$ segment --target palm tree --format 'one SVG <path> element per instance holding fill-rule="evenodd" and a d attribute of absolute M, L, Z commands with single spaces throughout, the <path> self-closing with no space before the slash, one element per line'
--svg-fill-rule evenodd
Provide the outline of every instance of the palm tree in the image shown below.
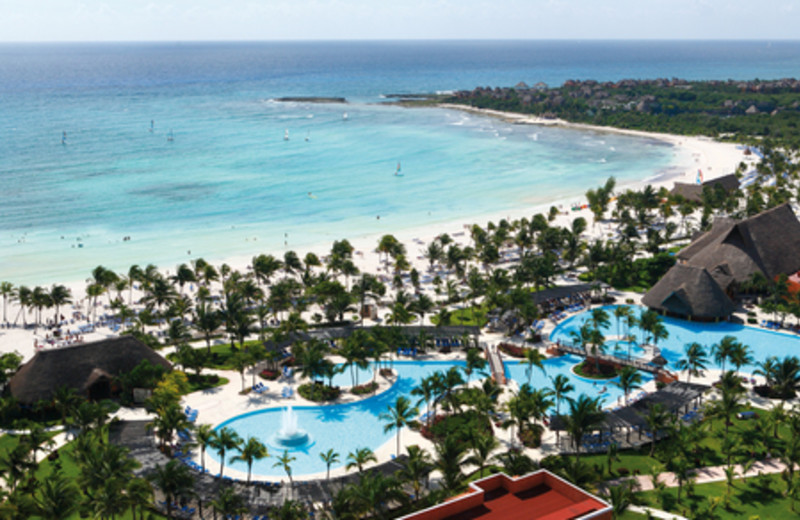
<path fill-rule="evenodd" d="M 437 392 L 436 383 L 435 379 L 432 375 L 423 378 L 420 382 L 411 392 L 413 396 L 420 396 L 416 404 L 419 405 L 424 401 L 426 405 L 426 421 L 429 426 L 431 421 L 430 413 L 431 409 L 430 404 Z"/>
<path fill-rule="evenodd" d="M 642 378 L 637 369 L 631 366 L 623 366 L 619 373 L 618 379 L 614 384 L 622 390 L 624 394 L 625 405 L 627 406 L 628 402 L 628 396 L 631 391 L 636 389 L 641 388 Z"/>
<path fill-rule="evenodd" d="M 36 514 L 42 518 L 57 520 L 65 520 L 77 512 L 81 502 L 81 494 L 73 479 L 64 476 L 61 471 L 55 471 L 42 481 L 37 493 L 34 497 Z"/>
<path fill-rule="evenodd" d="M 219 455 L 221 465 L 219 475 L 222 479 L 225 465 L 225 453 L 231 450 L 238 449 L 242 441 L 238 434 L 232 429 L 228 427 L 224 427 L 216 430 L 210 446 L 213 447 Z"/>
<path fill-rule="evenodd" d="M 405 396 L 401 395 L 396 400 L 394 406 L 387 406 L 388 411 L 379 415 L 379 418 L 387 422 L 384 426 L 384 432 L 388 432 L 395 429 L 397 430 L 397 440 L 396 455 L 400 456 L 400 433 L 402 428 L 411 425 L 415 422 L 414 419 L 419 413 L 418 409 L 412 406 L 410 400 Z"/>
<path fill-rule="evenodd" d="M 537 348 L 526 348 L 524 352 L 525 361 L 527 365 L 526 372 L 528 380 L 528 384 L 531 384 L 533 367 L 535 366 L 540 369 L 546 377 L 546 370 L 543 363 L 546 358 Z"/>
<path fill-rule="evenodd" d="M 435 467 L 441 472 L 442 476 L 441 487 L 448 492 L 452 493 L 456 491 L 461 487 L 464 477 L 461 468 L 463 465 L 464 454 L 466 450 L 466 446 L 462 443 L 453 435 L 449 435 L 441 442 L 435 445 L 436 457 L 434 463 Z"/>
<path fill-rule="evenodd" d="M 225 518 L 230 518 L 237 517 L 247 512 L 247 507 L 244 499 L 241 495 L 237 494 L 232 487 L 223 487 L 219 489 L 217 498 L 210 503 L 215 513 L 215 518 L 217 513 L 221 514 Z"/>
<path fill-rule="evenodd" d="M 339 453 L 334 450 L 335 449 L 330 448 L 325 452 L 319 454 L 322 460 L 326 465 L 326 481 L 330 481 L 330 469 L 331 465 L 339 462 Z"/>
<path fill-rule="evenodd" d="M 621 336 L 620 323 L 621 320 L 626 320 L 633 315 L 631 307 L 626 306 L 622 305 L 618 305 L 618 306 L 614 308 L 613 314 L 616 319 L 617 329 L 617 334 L 618 338 L 617 343 L 618 343 Z"/>
<path fill-rule="evenodd" d="M 472 373 L 477 370 L 482 370 L 486 367 L 487 363 L 486 359 L 484 358 L 480 349 L 472 348 L 467 350 L 466 360 L 466 364 L 463 368 L 464 372 L 467 376 L 467 382 L 468 384 Z"/>
<path fill-rule="evenodd" d="M 222 325 L 222 318 L 219 311 L 213 308 L 206 302 L 202 302 L 195 308 L 195 316 L 193 322 L 195 328 L 204 335 L 207 346 L 207 350 L 210 355 L 211 352 L 210 340 L 212 334 Z"/>
<path fill-rule="evenodd" d="M 242 461 L 246 462 L 248 468 L 246 484 L 249 484 L 251 479 L 252 466 L 254 461 L 263 459 L 269 457 L 269 453 L 266 446 L 255 437 L 249 436 L 243 445 L 239 445 L 240 454 L 232 458 L 231 461 Z"/>
<path fill-rule="evenodd" d="M 730 362 L 735 368 L 735 374 L 737 375 L 742 366 L 750 364 L 753 362 L 753 358 L 750 352 L 751 349 L 746 345 L 745 345 L 737 341 L 729 355 Z"/>
<path fill-rule="evenodd" d="M 621 517 L 635 501 L 635 492 L 639 482 L 635 480 L 630 480 L 616 486 L 612 486 L 608 489 L 609 499 L 612 504 L 612 518 L 616 519 Z"/>
<path fill-rule="evenodd" d="M 153 495 L 153 489 L 151 484 L 145 478 L 134 478 L 129 480 L 125 487 L 125 496 L 132 513 L 132 519 L 136 520 L 136 508 L 142 508 L 142 520 L 144 517 L 144 508 L 151 503 Z"/>
<path fill-rule="evenodd" d="M 656 403 L 651 406 L 648 411 L 648 415 L 645 417 L 645 421 L 652 436 L 652 442 L 649 456 L 652 457 L 655 451 L 656 444 L 660 431 L 666 427 L 670 416 L 661 403 Z"/>
<path fill-rule="evenodd" d="M 14 285 L 10 282 L 4 281 L 0 283 L 0 294 L 3 299 L 3 320 L 4 324 L 8 324 L 7 316 L 6 312 L 8 300 L 14 297 L 16 291 Z"/>
<path fill-rule="evenodd" d="M 157 466 L 154 472 L 147 477 L 164 493 L 167 504 L 167 517 L 172 519 L 172 506 L 177 496 L 185 496 L 191 494 L 194 488 L 194 479 L 188 467 L 173 459 L 166 464 Z"/>
<path fill-rule="evenodd" d="M 569 402 L 569 413 L 565 418 L 566 431 L 570 434 L 574 445 L 577 460 L 583 438 L 585 434 L 598 426 L 602 423 L 604 416 L 600 404 L 600 398 L 591 398 L 582 393 L 577 399 Z"/>
<path fill-rule="evenodd" d="M 684 356 L 678 363 L 677 368 L 682 371 L 687 371 L 688 375 L 687 379 L 687 383 L 689 383 L 692 375 L 699 376 L 701 371 L 706 369 L 707 355 L 705 348 L 700 344 L 696 342 L 685 344 L 684 349 Z"/>
<path fill-rule="evenodd" d="M 553 394 L 555 398 L 557 410 L 556 411 L 556 415 L 560 415 L 560 402 L 565 399 L 569 400 L 569 398 L 565 396 L 575 390 L 568 377 L 562 374 L 559 374 L 552 378 L 551 377 Z"/>
<path fill-rule="evenodd" d="M 421 492 L 423 479 L 427 478 L 430 472 L 433 467 L 433 463 L 428 452 L 416 445 L 411 445 L 406 447 L 408 457 L 402 468 L 398 473 L 401 478 L 406 481 L 410 481 L 414 491 L 414 500 L 419 500 Z"/>
<path fill-rule="evenodd" d="M 362 478 L 355 486 L 353 497 L 353 504 L 355 512 L 367 513 L 370 518 L 383 519 L 387 518 L 386 511 L 388 504 L 395 503 L 404 504 L 407 500 L 407 496 L 403 491 L 400 483 L 395 476 L 387 476 L 376 471 L 367 478 Z"/>
<path fill-rule="evenodd" d="M 475 473 L 482 477 L 484 468 L 491 457 L 491 453 L 498 448 L 499 443 L 493 434 L 477 433 L 471 436 L 469 446 L 470 444 L 471 455 L 464 462 L 478 467 Z"/>
<path fill-rule="evenodd" d="M 734 336 L 727 335 L 722 338 L 718 344 L 714 344 L 711 349 L 711 354 L 718 365 L 720 365 L 723 373 L 726 371 L 726 361 L 729 360 L 732 354 L 737 348 L 738 342 Z"/>
<path fill-rule="evenodd" d="M 290 486 L 290 490 L 294 489 L 293 488 L 293 484 L 291 463 L 295 461 L 296 457 L 290 455 L 287 449 L 283 453 L 273 465 L 273 467 L 281 467 L 287 474 L 289 480 Z"/>
<path fill-rule="evenodd" d="M 348 471 L 356 466 L 360 475 L 363 471 L 363 466 L 370 462 L 377 462 L 377 458 L 371 449 L 364 447 L 366 448 L 359 448 L 354 452 L 350 452 L 347 456 L 348 462 L 346 468 Z"/>

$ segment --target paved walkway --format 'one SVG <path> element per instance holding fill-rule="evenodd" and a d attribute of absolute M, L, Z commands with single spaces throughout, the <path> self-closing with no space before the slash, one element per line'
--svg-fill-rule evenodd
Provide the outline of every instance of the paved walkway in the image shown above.
<path fill-rule="evenodd" d="M 737 479 L 751 477 L 761 474 L 770 474 L 779 473 L 785 470 L 786 466 L 776 457 L 755 462 L 745 475 L 742 464 L 733 465 Z M 725 470 L 726 466 L 720 466 L 697 468 L 691 472 L 695 478 L 695 484 L 699 484 L 726 481 Z M 622 484 L 628 481 L 635 480 L 639 483 L 639 491 L 649 491 L 654 489 L 652 478 L 649 474 L 630 477 L 623 477 L 606 481 L 598 487 L 603 492 L 610 487 Z M 678 487 L 678 482 L 673 472 L 664 472 L 659 474 L 658 481 L 668 487 Z"/>

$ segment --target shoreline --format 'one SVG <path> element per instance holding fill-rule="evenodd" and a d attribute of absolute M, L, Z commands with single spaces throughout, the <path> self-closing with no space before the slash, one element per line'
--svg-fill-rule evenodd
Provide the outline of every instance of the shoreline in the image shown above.
<path fill-rule="evenodd" d="M 610 231 L 603 221 L 596 225 L 589 209 L 571 210 L 573 204 L 583 202 L 585 190 L 599 186 L 606 181 L 604 177 L 591 186 L 574 186 L 574 192 L 568 196 L 544 202 L 539 199 L 523 205 L 485 214 L 478 214 L 421 226 L 407 227 L 387 221 L 386 230 L 378 232 L 356 233 L 307 244 L 290 242 L 288 247 L 269 247 L 254 241 L 252 254 L 225 255 L 223 250 L 217 255 L 198 255 L 190 256 L 171 265 L 157 265 L 159 271 L 168 275 L 174 273 L 177 263 L 187 263 L 201 256 L 208 262 L 218 266 L 224 263 L 245 273 L 254 256 L 261 254 L 272 254 L 281 260 L 286 250 L 294 250 L 301 258 L 310 251 L 321 257 L 328 255 L 334 240 L 349 240 L 356 252 L 352 260 L 362 272 L 380 274 L 382 265 L 375 249 L 382 235 L 392 234 L 407 247 L 407 260 L 421 273 L 427 272 L 428 263 L 422 256 L 425 246 L 439 235 L 447 233 L 458 243 L 465 245 L 471 242 L 468 228 L 474 224 L 486 227 L 487 222 L 508 219 L 528 218 L 537 213 L 547 213 L 552 205 L 561 210 L 551 226 L 569 226 L 576 217 L 587 219 L 587 233 L 591 239 L 607 239 Z M 578 131 L 600 131 L 625 133 L 635 137 L 654 139 L 665 142 L 674 148 L 674 157 L 669 169 L 651 172 L 643 179 L 618 183 L 616 190 L 638 189 L 650 183 L 657 189 L 662 186 L 670 187 L 675 179 L 694 183 L 694 170 L 701 167 L 707 180 L 729 173 L 746 157 L 734 144 L 716 142 L 708 138 L 688 137 L 601 127 L 599 130 L 588 125 L 567 124 L 566 128 Z M 19 350 L 27 358 L 32 355 L 32 331 L 16 328 L 0 330 L 0 352 Z M 86 309 L 86 280 L 96 264 L 87 267 L 85 274 L 72 280 L 56 281 L 72 290 L 73 305 Z M 512 122 L 538 120 L 524 115 L 465 107 L 456 108 L 484 117 L 503 117 Z M 8 312 L 9 322 L 13 320 L 20 308 L 9 301 Z M 47 329 L 40 328 L 42 337 Z M 51 317 L 45 310 L 45 318 Z"/>

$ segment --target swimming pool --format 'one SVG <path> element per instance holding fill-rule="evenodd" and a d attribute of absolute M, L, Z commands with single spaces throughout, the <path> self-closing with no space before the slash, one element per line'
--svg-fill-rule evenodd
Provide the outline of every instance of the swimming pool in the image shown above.
<path fill-rule="evenodd" d="M 339 453 L 340 462 L 331 469 L 345 466 L 347 454 L 359 448 L 368 447 L 374 451 L 395 437 L 396 431 L 384 432 L 384 422 L 379 417 L 401 395 L 409 396 L 416 403 L 417 397 L 410 395 L 412 390 L 424 378 L 439 370 L 446 371 L 452 367 L 465 367 L 465 362 L 460 360 L 442 361 L 394 361 L 393 366 L 399 376 L 394 385 L 382 393 L 354 403 L 297 407 L 293 409 L 297 417 L 299 426 L 308 432 L 312 440 L 310 444 L 298 449 L 290 450 L 296 459 L 292 464 L 293 476 L 324 472 L 326 468 L 319 455 L 332 448 Z M 273 468 L 276 458 L 281 455 L 285 447 L 275 445 L 271 439 L 281 425 L 282 408 L 268 408 L 232 417 L 214 428 L 231 427 L 243 438 L 254 435 L 267 445 L 271 456 L 253 464 L 253 475 L 278 479 L 285 476 L 281 468 Z M 550 379 L 561 373 L 568 377 L 575 388 L 574 396 L 584 393 L 590 396 L 600 396 L 605 405 L 614 405 L 622 393 L 611 381 L 597 382 L 577 376 L 570 371 L 581 359 L 576 356 L 564 356 L 559 358 L 551 358 L 544 361 L 545 373 L 534 366 L 530 383 L 535 387 L 552 387 Z M 528 381 L 525 362 L 506 361 L 506 376 L 521 385 Z M 351 386 L 351 376 L 348 370 L 334 377 L 334 385 Z M 372 376 L 372 368 L 359 370 L 358 382 L 362 384 L 368 382 Z M 245 462 L 226 462 L 226 466 L 244 472 L 248 471 Z M 219 462 L 216 454 L 210 451 L 206 455 Z M 649 381 L 651 376 L 644 374 L 645 381 Z M 420 412 L 426 412 L 422 402 Z"/>
<path fill-rule="evenodd" d="M 781 358 L 791 355 L 800 355 L 800 338 L 796 335 L 762 329 L 728 322 L 712 323 L 693 322 L 669 317 L 662 317 L 663 323 L 669 334 L 668 338 L 657 343 L 662 355 L 668 362 L 668 369 L 677 370 L 676 366 L 683 355 L 685 344 L 693 342 L 701 343 L 709 352 L 712 345 L 718 343 L 725 335 L 732 335 L 740 342 L 750 347 L 754 363 L 742 366 L 742 371 L 750 373 L 757 368 L 757 363 L 765 360 L 770 356 Z M 589 317 L 591 313 L 587 311 L 568 318 L 557 325 L 550 337 L 551 341 L 571 342 L 570 331 L 576 331 Z M 617 324 L 612 312 L 618 306 L 604 306 L 609 314 L 610 325 L 602 331 L 607 335 L 617 335 Z M 632 308 L 636 316 L 646 308 L 638 306 L 627 306 Z M 640 338 L 639 328 L 633 328 L 630 332 Z M 623 335 L 625 331 L 625 325 L 620 325 Z M 715 368 L 713 361 L 709 363 L 709 368 Z"/>

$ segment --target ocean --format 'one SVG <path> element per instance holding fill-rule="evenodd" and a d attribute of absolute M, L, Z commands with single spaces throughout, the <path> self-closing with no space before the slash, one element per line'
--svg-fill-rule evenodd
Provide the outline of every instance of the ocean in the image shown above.
<path fill-rule="evenodd" d="M 84 279 L 97 264 L 121 271 L 136 263 L 169 267 L 201 256 L 209 260 L 304 248 L 338 239 L 393 232 L 458 221 L 486 223 L 479 218 L 577 196 L 613 175 L 622 183 L 651 178 L 676 166 L 673 148 L 653 139 L 517 125 L 450 110 L 428 108 L 410 109 L 387 104 L 386 95 L 514 85 L 520 81 L 558 85 L 569 79 L 615 80 L 625 78 L 679 77 L 689 79 L 771 79 L 795 75 L 800 68 L 800 42 L 691 42 L 483 41 L 473 42 L 144 43 L 96 44 L 0 44 L 0 279 L 19 284 L 43 284 Z M 274 101 L 285 96 L 345 97 L 347 104 Z"/>

